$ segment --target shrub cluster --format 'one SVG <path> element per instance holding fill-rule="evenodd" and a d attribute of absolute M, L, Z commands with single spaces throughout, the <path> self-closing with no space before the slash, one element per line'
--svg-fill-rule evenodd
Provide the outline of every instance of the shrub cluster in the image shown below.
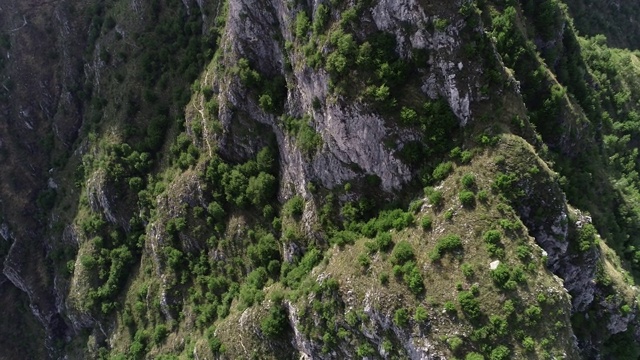
<path fill-rule="evenodd" d="M 448 235 L 443 237 L 437 242 L 434 250 L 430 253 L 430 257 L 432 261 L 436 261 L 442 258 L 445 253 L 449 252 L 449 253 L 463 249 L 462 242 L 459 236 L 455 235 Z"/>
<path fill-rule="evenodd" d="M 490 275 L 494 283 L 499 287 L 506 290 L 514 290 L 517 286 L 517 284 L 526 281 L 526 277 L 522 268 L 519 266 L 512 269 L 508 266 L 503 263 L 500 263 L 495 270 L 491 270 Z"/>
<path fill-rule="evenodd" d="M 486 250 L 493 256 L 501 259 L 504 258 L 505 252 L 502 246 L 501 241 L 501 233 L 497 230 L 487 230 L 483 235 L 483 242 L 484 240 Z"/>
<path fill-rule="evenodd" d="M 412 292 L 417 295 L 424 291 L 424 283 L 421 271 L 418 268 L 415 261 L 415 255 L 412 246 L 406 241 L 400 241 L 395 246 L 391 254 L 391 261 L 394 265 L 393 270 L 395 276 L 402 276 L 402 278 Z"/>

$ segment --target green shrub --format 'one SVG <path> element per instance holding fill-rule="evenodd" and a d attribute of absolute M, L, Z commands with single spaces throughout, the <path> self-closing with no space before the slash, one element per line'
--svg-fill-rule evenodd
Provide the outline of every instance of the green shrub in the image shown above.
<path fill-rule="evenodd" d="M 449 20 L 444 18 L 436 18 L 434 21 L 434 25 L 435 29 L 442 32 L 443 31 L 449 26 Z"/>
<path fill-rule="evenodd" d="M 526 351 L 531 352 L 533 352 L 535 349 L 535 341 L 530 337 L 525 337 L 523 341 L 522 340 L 522 344 Z"/>
<path fill-rule="evenodd" d="M 80 256 L 80 262 L 84 268 L 85 267 L 87 269 L 92 269 L 96 266 L 97 262 L 97 261 L 94 256 L 88 255 L 84 255 Z"/>
<path fill-rule="evenodd" d="M 484 231 L 483 238 L 484 242 L 490 244 L 500 244 L 501 234 L 498 230 L 489 230 L 485 232 Z"/>
<path fill-rule="evenodd" d="M 449 154 L 450 158 L 455 159 L 460 158 L 462 151 L 460 147 L 458 145 L 451 150 Z"/>
<path fill-rule="evenodd" d="M 444 309 L 447 313 L 451 313 L 452 314 L 457 312 L 455 305 L 452 301 L 446 301 L 444 305 Z"/>
<path fill-rule="evenodd" d="M 497 267 L 496 269 L 492 270 L 491 269 L 490 276 L 495 283 L 500 287 L 504 287 L 504 286 L 509 280 L 511 276 L 509 267 L 503 263 L 500 263 Z"/>
<path fill-rule="evenodd" d="M 275 211 L 273 207 L 269 204 L 267 204 L 263 207 L 262 212 L 262 214 L 265 219 L 267 220 L 271 220 L 273 219 L 275 215 Z"/>
<path fill-rule="evenodd" d="M 261 303 L 264 299 L 264 295 L 263 291 L 245 283 L 241 286 L 239 291 L 240 309 L 243 310 L 248 307 Z"/>
<path fill-rule="evenodd" d="M 317 133 L 315 129 L 307 123 L 301 125 L 296 136 L 296 140 L 298 145 L 303 153 L 309 156 L 311 155 L 322 146 L 322 139 L 321 135 Z"/>
<path fill-rule="evenodd" d="M 375 354 L 375 350 L 369 343 L 365 343 L 360 345 L 356 348 L 356 353 L 358 357 L 363 358 L 367 358 Z"/>
<path fill-rule="evenodd" d="M 479 294 L 479 286 L 476 284 L 475 284 L 470 287 L 470 291 L 473 295 L 477 297 Z"/>
<path fill-rule="evenodd" d="M 272 304 L 268 314 L 261 322 L 260 326 L 262 333 L 268 337 L 274 338 L 279 336 L 285 331 L 287 322 L 286 313 L 284 307 L 280 304 Z"/>
<path fill-rule="evenodd" d="M 272 226 L 276 231 L 280 231 L 282 227 L 282 219 L 278 217 L 274 217 L 272 221 Z"/>
<path fill-rule="evenodd" d="M 143 180 L 139 177 L 130 177 L 128 181 L 129 186 L 133 192 L 138 192 L 143 189 Z"/>
<path fill-rule="evenodd" d="M 525 309 L 524 314 L 526 317 L 528 322 L 535 324 L 540 318 L 541 316 L 542 310 L 539 306 L 535 305 L 531 305 Z"/>
<path fill-rule="evenodd" d="M 597 232 L 595 228 L 592 224 L 589 223 L 582 226 L 578 231 L 578 243 L 580 251 L 586 251 L 592 248 L 596 243 L 596 236 Z"/>
<path fill-rule="evenodd" d="M 277 179 L 272 175 L 265 172 L 261 172 L 256 176 L 250 177 L 246 188 L 246 195 L 250 202 L 256 206 L 265 205 L 270 200 L 274 198 L 277 190 Z"/>
<path fill-rule="evenodd" d="M 402 266 L 398 265 L 394 265 L 392 269 L 392 272 L 395 277 L 400 277 L 403 273 L 403 271 Z"/>
<path fill-rule="evenodd" d="M 495 258 L 501 259 L 505 259 L 504 258 L 506 254 L 504 249 L 501 245 L 497 245 L 489 243 L 485 243 L 485 248 L 490 255 L 491 256 Z"/>
<path fill-rule="evenodd" d="M 504 317 L 496 315 L 492 315 L 491 317 L 490 315 L 489 323 L 492 329 L 494 334 L 498 336 L 506 336 L 509 329 L 507 320 Z"/>
<path fill-rule="evenodd" d="M 306 115 L 299 119 L 288 115 L 283 115 L 281 119 L 284 130 L 289 134 L 295 137 L 297 145 L 298 145 L 302 153 L 308 156 L 311 156 L 313 152 L 317 150 L 322 144 L 322 138 L 311 125 L 313 119 L 310 115 Z"/>
<path fill-rule="evenodd" d="M 520 260 L 524 261 L 530 258 L 531 254 L 531 249 L 526 245 L 519 245 L 516 250 L 516 254 L 517 256 Z"/>
<path fill-rule="evenodd" d="M 412 225 L 414 224 L 415 218 L 413 214 L 409 212 L 400 212 L 396 215 L 398 216 L 393 220 L 392 224 L 395 229 L 399 231 Z"/>
<path fill-rule="evenodd" d="M 392 350 L 393 352 L 393 343 L 387 338 L 385 338 L 382 342 L 381 346 L 384 352 L 385 351 L 387 353 L 391 353 Z"/>
<path fill-rule="evenodd" d="M 163 248 L 167 261 L 167 263 L 172 270 L 176 271 L 176 272 L 180 270 L 183 260 L 183 254 L 181 251 L 170 246 L 167 246 Z"/>
<path fill-rule="evenodd" d="M 454 336 L 447 339 L 447 343 L 449 347 L 454 353 L 458 351 L 462 347 L 463 343 L 463 340 L 459 338 Z"/>
<path fill-rule="evenodd" d="M 168 330 L 166 326 L 162 324 L 156 326 L 152 337 L 152 340 L 155 345 L 158 346 L 165 340 L 168 334 Z"/>
<path fill-rule="evenodd" d="M 322 253 L 317 249 L 311 247 L 304 255 L 297 266 L 283 266 L 281 275 L 284 279 L 283 281 L 284 285 L 288 286 L 294 289 L 298 287 L 303 277 L 311 271 L 322 259 Z M 283 264 L 287 265 L 288 263 Z"/>
<path fill-rule="evenodd" d="M 506 174 L 502 173 L 498 173 L 495 180 L 492 185 L 494 189 L 504 194 L 512 194 L 515 185 L 518 180 L 517 175 L 512 173 Z"/>
<path fill-rule="evenodd" d="M 408 212 L 416 214 L 420 210 L 423 204 L 423 200 L 421 199 L 416 199 L 411 202 L 408 209 Z"/>
<path fill-rule="evenodd" d="M 456 235 L 448 235 L 443 237 L 438 241 L 434 250 L 430 253 L 430 257 L 432 261 L 438 260 L 447 252 L 452 252 L 463 249 L 461 238 Z"/>
<path fill-rule="evenodd" d="M 520 229 L 521 229 L 521 224 L 516 220 L 511 221 L 507 219 L 500 219 L 499 222 L 499 226 L 508 231 L 516 231 Z"/>
<path fill-rule="evenodd" d="M 452 212 L 454 211 L 450 209 L 446 211 L 445 212 L 443 216 L 445 220 L 450 221 L 453 219 L 454 212 Z"/>
<path fill-rule="evenodd" d="M 474 297 L 472 293 L 465 291 L 463 291 L 458 294 L 458 301 L 461 307 L 463 313 L 471 320 L 475 320 L 479 318 L 481 314 L 480 305 L 478 300 Z"/>
<path fill-rule="evenodd" d="M 245 58 L 242 58 L 237 61 L 236 65 L 232 71 L 239 76 L 241 81 L 245 86 L 250 87 L 254 87 L 259 85 L 262 81 L 260 74 L 255 70 L 251 69 L 249 62 L 249 60 Z"/>
<path fill-rule="evenodd" d="M 433 222 L 430 216 L 424 216 L 421 221 L 421 228 L 422 226 L 423 230 L 428 231 L 432 229 L 432 224 Z"/>
<path fill-rule="evenodd" d="M 347 230 L 338 231 L 333 234 L 329 240 L 330 244 L 337 245 L 341 247 L 345 245 L 354 243 L 358 236 L 357 234 L 351 231 Z"/>
<path fill-rule="evenodd" d="M 347 71 L 348 62 L 347 57 L 342 54 L 338 52 L 333 52 L 328 55 L 326 62 L 326 69 L 331 73 L 338 75 L 342 74 Z"/>
<path fill-rule="evenodd" d="M 358 324 L 359 318 L 358 320 L 358 316 L 355 311 L 350 311 L 345 314 L 345 319 L 346 323 L 352 327 L 354 327 Z"/>
<path fill-rule="evenodd" d="M 340 21 L 342 26 L 355 22 L 358 18 L 357 10 L 353 7 L 352 7 L 342 12 Z"/>
<path fill-rule="evenodd" d="M 366 241 L 364 244 L 368 254 L 372 254 L 376 253 L 379 249 L 378 246 L 375 241 Z"/>
<path fill-rule="evenodd" d="M 476 180 L 474 175 L 470 173 L 466 173 L 461 179 L 461 183 L 465 189 L 469 190 L 473 190 L 475 188 L 476 184 Z"/>
<path fill-rule="evenodd" d="M 439 208 L 443 206 L 444 200 L 443 193 L 440 191 L 435 190 L 431 190 L 426 194 L 428 198 L 430 204 L 436 208 Z"/>
<path fill-rule="evenodd" d="M 224 352 L 224 346 L 220 340 L 216 337 L 212 335 L 211 335 L 208 342 L 212 353 L 215 355 L 219 355 L 220 353 Z"/>
<path fill-rule="evenodd" d="M 471 151 L 465 150 L 464 152 L 463 150 L 460 156 L 460 160 L 462 164 L 467 164 L 471 161 L 473 157 L 473 153 Z"/>
<path fill-rule="evenodd" d="M 395 209 L 393 210 L 385 210 L 380 212 L 377 218 L 373 218 L 363 225 L 360 231 L 364 236 L 370 237 L 386 232 L 391 229 L 401 230 L 414 224 L 415 218 L 411 212 L 405 212 L 400 209 Z M 360 215 L 361 210 L 352 206 L 350 218 L 354 220 Z"/>
<path fill-rule="evenodd" d="M 521 283 L 526 281 L 526 276 L 524 272 L 524 267 L 521 265 L 517 265 L 511 272 L 511 279 L 518 283 Z"/>
<path fill-rule="evenodd" d="M 296 38 L 301 38 L 306 37 L 310 24 L 310 22 L 305 12 L 303 11 L 299 11 L 296 16 L 295 27 L 295 32 Z"/>
<path fill-rule="evenodd" d="M 272 98 L 269 94 L 262 94 L 259 98 L 259 105 L 261 109 L 267 112 L 273 112 L 275 111 L 275 107 Z"/>
<path fill-rule="evenodd" d="M 352 203 L 348 202 L 344 204 L 340 210 L 340 213 L 344 220 L 344 224 L 348 224 L 356 221 L 360 215 L 360 211 L 359 208 Z"/>
<path fill-rule="evenodd" d="M 376 236 L 375 241 L 376 244 L 378 249 L 382 251 L 388 251 L 391 246 L 393 243 L 391 234 L 387 232 L 381 232 Z"/>
<path fill-rule="evenodd" d="M 441 181 L 447 178 L 449 174 L 453 171 L 453 163 L 451 162 L 444 162 L 437 165 L 432 174 L 433 179 L 436 181 Z"/>
<path fill-rule="evenodd" d="M 409 320 L 409 314 L 408 310 L 404 308 L 400 308 L 395 311 L 394 316 L 394 322 L 397 326 L 402 327 L 406 326 L 408 324 Z"/>
<path fill-rule="evenodd" d="M 365 269 L 369 267 L 371 263 L 371 261 L 370 257 L 366 254 L 360 254 L 357 259 L 358 263 L 361 267 Z"/>
<path fill-rule="evenodd" d="M 395 245 L 392 252 L 391 257 L 391 263 L 400 265 L 404 264 L 409 261 L 414 259 L 415 257 L 413 249 L 410 243 L 405 240 L 402 240 Z"/>
<path fill-rule="evenodd" d="M 462 205 L 467 208 L 471 208 L 475 206 L 475 196 L 473 192 L 466 190 L 462 191 L 461 191 L 459 195 L 459 199 Z"/>
<path fill-rule="evenodd" d="M 505 316 L 508 316 L 514 313 L 515 311 L 515 305 L 513 301 L 513 300 L 508 299 L 510 300 L 506 300 L 503 305 L 503 312 Z"/>
<path fill-rule="evenodd" d="M 405 125 L 413 125 L 417 124 L 419 120 L 417 112 L 411 108 L 403 107 L 401 110 L 400 115 L 400 119 L 402 124 Z"/>
<path fill-rule="evenodd" d="M 240 207 L 244 206 L 249 201 L 246 197 L 246 190 L 248 183 L 248 178 L 239 168 L 235 168 L 228 172 L 225 172 L 222 176 L 222 183 L 224 188 L 225 198 L 228 202 L 232 203 Z"/>
<path fill-rule="evenodd" d="M 489 196 L 487 191 L 486 190 L 482 190 L 477 193 L 478 202 L 479 201 L 483 203 L 486 203 L 488 200 Z"/>
<path fill-rule="evenodd" d="M 257 267 L 264 267 L 268 265 L 272 260 L 278 260 L 280 257 L 279 246 L 278 242 L 274 236 L 270 233 L 264 235 L 260 237 L 257 244 L 252 244 L 247 247 L 247 254 L 251 260 L 253 264 Z"/>
<path fill-rule="evenodd" d="M 317 35 L 321 33 L 326 25 L 330 15 L 330 11 L 328 7 L 324 4 L 320 4 L 316 9 L 315 15 L 313 21 L 313 33 Z"/>
<path fill-rule="evenodd" d="M 424 283 L 423 278 L 421 272 L 414 263 L 410 270 L 407 271 L 403 269 L 404 274 L 403 279 L 405 283 L 406 283 L 410 290 L 414 295 L 418 295 L 424 291 Z"/>
<path fill-rule="evenodd" d="M 141 343 L 140 341 L 136 340 L 134 340 L 131 344 L 129 348 L 129 353 L 131 354 L 132 358 L 137 359 L 142 357 L 142 355 L 146 353 L 146 346 Z"/>
<path fill-rule="evenodd" d="M 485 360 L 485 358 L 484 356 L 480 354 L 475 352 L 470 352 L 472 353 L 468 353 L 465 357 L 465 360 Z"/>
<path fill-rule="evenodd" d="M 499 345 L 491 351 L 490 360 L 504 360 L 509 359 L 510 354 L 510 350 L 505 346 L 503 345 Z"/>
<path fill-rule="evenodd" d="M 427 321 L 428 319 L 428 312 L 426 308 L 422 306 L 417 306 L 414 312 L 414 320 L 418 323 L 423 323 Z"/>
<path fill-rule="evenodd" d="M 466 278 L 470 278 L 473 277 L 474 273 L 474 270 L 472 265 L 468 264 L 464 263 L 466 264 L 462 264 L 461 269 L 463 274 Z"/>
<path fill-rule="evenodd" d="M 283 212 L 287 215 L 298 217 L 302 215 L 304 208 L 304 200 L 301 196 L 297 195 L 290 199 L 284 204 L 283 208 Z"/>
<path fill-rule="evenodd" d="M 205 109 L 207 113 L 210 117 L 214 117 L 214 118 L 218 116 L 219 108 L 219 104 L 217 100 L 218 99 L 212 98 L 210 100 L 205 103 Z"/>

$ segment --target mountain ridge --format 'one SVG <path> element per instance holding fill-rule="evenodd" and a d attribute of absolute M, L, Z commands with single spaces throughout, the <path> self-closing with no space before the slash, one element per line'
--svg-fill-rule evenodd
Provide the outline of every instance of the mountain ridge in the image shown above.
<path fill-rule="evenodd" d="M 18 333 L 33 334 L 35 345 L 19 341 L 10 328 L 0 327 L 0 345 L 8 358 L 338 358 L 628 358 L 640 354 L 636 301 L 638 193 L 635 105 L 640 98 L 632 86 L 640 65 L 634 52 L 608 48 L 603 37 L 579 38 L 568 13 L 582 10 L 577 2 L 464 1 L 457 3 L 411 1 L 299 2 L 210 1 L 92 2 L 80 4 L 73 1 L 14 3 L 0 0 L 2 27 L 0 152 L 5 168 L 1 178 L 3 274 L 0 283 L 5 323 L 24 318 Z M 611 43 L 625 44 L 618 33 Z"/>

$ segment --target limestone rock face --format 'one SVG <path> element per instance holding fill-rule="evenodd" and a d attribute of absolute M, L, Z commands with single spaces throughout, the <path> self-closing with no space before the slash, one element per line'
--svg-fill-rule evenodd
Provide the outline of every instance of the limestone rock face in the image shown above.
<path fill-rule="evenodd" d="M 230 157 L 254 153 L 259 147 L 255 137 L 240 135 L 235 129 L 244 128 L 253 133 L 268 129 L 275 134 L 278 142 L 283 182 L 304 195 L 307 181 L 315 181 L 328 189 L 371 173 L 381 178 L 381 188 L 387 192 L 399 189 L 412 178 L 412 172 L 384 143 L 385 139 L 395 137 L 399 148 L 409 141 L 416 140 L 416 135 L 389 124 L 367 104 L 357 100 L 346 102 L 341 97 L 335 98 L 329 92 L 330 76 L 326 71 L 310 68 L 301 54 L 285 51 L 283 42 L 295 40 L 292 29 L 297 11 L 284 1 L 273 0 L 268 2 L 238 1 L 230 4 L 227 29 L 223 37 L 224 47 L 231 50 L 224 55 L 227 66 L 232 66 L 241 58 L 247 59 L 259 71 L 270 76 L 285 76 L 287 85 L 285 112 L 293 116 L 312 115 L 314 128 L 322 137 L 323 146 L 308 158 L 296 148 L 294 139 L 282 130 L 276 117 L 262 111 L 237 79 L 226 77 L 214 79 L 213 87 L 220 90 L 220 110 L 220 118 L 225 129 L 220 141 L 223 153 Z M 482 29 L 467 29 L 465 21 L 458 16 L 453 16 L 447 28 L 430 32 L 425 29 L 434 19 L 426 15 L 421 5 L 414 1 L 381 1 L 369 11 L 363 13 L 364 21 L 372 24 L 373 28 L 359 35 L 364 37 L 376 31 L 386 31 L 395 35 L 398 54 L 407 59 L 414 57 L 417 50 L 427 51 L 430 55 L 425 66 L 433 70 L 423 75 L 423 95 L 425 99 L 443 97 L 451 107 L 461 125 L 465 125 L 472 117 L 471 107 L 477 96 L 480 68 L 462 55 L 460 33 L 464 31 L 475 33 Z M 314 99 L 322 105 L 313 108 Z M 285 64 L 289 64 L 291 72 L 285 71 Z M 309 9 L 313 13 L 319 3 Z"/>
<path fill-rule="evenodd" d="M 33 339 L 32 350 L 46 348 L 52 353 L 54 338 L 65 338 L 69 328 L 58 312 L 60 303 L 55 294 L 55 275 L 49 269 L 50 264 L 46 257 L 50 248 L 44 235 L 46 227 L 42 218 L 38 219 L 36 201 L 38 194 L 49 188 L 56 190 L 48 185 L 49 155 L 43 140 L 58 141 L 69 149 L 75 140 L 82 120 L 79 100 L 69 91 L 82 83 L 83 77 L 81 62 L 86 33 L 84 20 L 72 16 L 70 12 L 71 1 L 48 2 L 39 0 L 18 2 L 2 0 L 0 4 L 0 32 L 4 39 L 0 54 L 0 144 L 3 167 L 0 173 L 2 207 L 3 235 L 10 233 L 6 240 L 11 242 L 11 251 L 0 259 L 3 263 L 1 277 L 26 294 L 32 314 L 46 331 L 46 339 Z M 3 311 L 29 314 L 18 310 L 19 303 L 8 303 Z M 10 346 L 0 343 L 11 357 Z"/>
<path fill-rule="evenodd" d="M 312 188 L 334 191 L 342 204 L 358 196 L 339 192 L 349 182 L 385 199 L 405 198 L 422 170 L 402 159 L 401 150 L 424 139 L 425 130 L 407 126 L 375 105 L 355 83 L 338 92 L 336 74 L 310 64 L 296 28 L 296 16 L 304 10 L 311 20 L 326 1 L 250 0 L 208 0 L 154 1 L 0 0 L 0 262 L 0 349 L 9 348 L 15 313 L 24 318 L 16 332 L 37 335 L 33 345 L 18 344 L 0 358 L 16 358 L 16 353 L 29 358 L 97 358 L 101 348 L 134 358 L 132 349 L 157 346 L 179 353 L 192 345 L 194 358 L 206 358 L 214 339 L 227 325 L 238 332 L 222 334 L 240 355 L 262 355 L 243 342 L 277 356 L 282 349 L 303 359 L 349 358 L 354 352 L 349 341 L 336 341 L 336 349 L 327 350 L 309 328 L 321 322 L 300 305 L 321 306 L 309 299 L 282 301 L 290 336 L 272 348 L 259 327 L 267 309 L 250 306 L 239 311 L 245 276 L 255 270 L 244 255 L 263 230 L 273 236 L 280 258 L 269 265 L 269 279 L 256 290 L 256 298 L 286 284 L 278 278 L 314 245 L 332 252 L 318 227 L 321 210 Z M 505 69 L 479 13 L 471 20 L 462 9 L 472 1 L 377 0 L 358 12 L 360 27 L 349 31 L 359 43 L 383 32 L 395 39 L 395 53 L 414 68 L 410 94 L 418 102 L 442 100 L 451 110 L 465 138 L 464 150 L 475 149 L 475 135 L 494 125 L 486 118 L 498 110 L 524 116 L 527 112 L 511 70 Z M 605 296 L 597 282 L 598 269 L 605 257 L 596 246 L 578 254 L 571 246 L 571 233 L 592 220 L 569 207 L 557 179 L 550 177 L 535 181 L 524 177 L 516 184 L 523 194 L 514 210 L 545 254 L 552 284 L 548 287 L 566 309 L 585 314 L 596 305 L 609 334 L 618 334 L 636 326 L 636 340 L 640 340 L 635 311 L 622 311 L 622 300 Z M 402 275 L 391 281 L 394 294 L 377 273 L 367 279 L 377 287 L 357 285 L 357 276 L 347 272 L 330 299 L 358 318 L 359 326 L 342 324 L 386 357 L 385 342 L 393 337 L 395 349 L 413 359 L 442 359 L 450 353 L 445 338 L 472 339 L 468 329 L 438 333 L 458 320 L 435 314 L 431 322 L 409 320 L 413 327 L 399 326 L 394 319 L 400 293 L 407 291 Z M 222 209 L 226 219 L 215 223 L 209 205 L 226 195 L 205 180 L 208 161 L 218 156 L 231 165 L 251 159 L 265 146 L 271 146 L 278 158 L 278 204 L 269 204 L 274 218 L 284 202 L 297 194 L 304 198 L 304 213 L 295 220 L 301 243 L 285 240 L 286 215 L 262 225 L 265 205 L 257 215 L 243 209 Z M 175 42 L 205 48 L 192 63 L 180 64 L 166 52 L 145 53 L 146 36 L 156 31 L 158 13 L 183 20 L 193 15 L 199 21 L 174 30 Z M 589 122 L 577 122 L 567 113 L 573 99 L 568 95 L 557 122 L 565 130 L 543 140 L 568 157 L 591 144 Z M 120 178 L 111 175 L 105 158 L 116 157 L 122 143 L 150 138 L 155 131 L 159 141 L 144 156 L 144 166 Z M 283 95 L 277 111 L 269 111 L 261 102 L 256 85 L 240 79 L 238 67 L 245 62 L 265 80 L 276 82 Z M 317 148 L 304 149 L 281 115 L 305 119 L 319 139 Z M 186 166 L 176 165 L 176 134 L 182 132 L 201 158 Z M 206 278 L 215 266 L 197 268 L 201 288 L 187 288 L 196 281 L 182 267 L 194 272 L 202 258 L 223 270 L 215 276 L 234 278 L 228 289 Z M 110 229 L 96 242 L 110 244 L 100 250 L 80 228 L 90 215 Z M 136 320 L 141 329 L 162 323 L 182 334 L 199 331 L 193 343 L 179 335 L 131 331 Z M 352 269 L 359 254 L 334 251 L 344 262 L 323 258 L 338 279 L 342 265 Z M 536 44 L 543 50 L 559 48 L 570 23 L 564 23 L 552 40 Z M 213 293 L 212 287 L 227 295 L 217 306 L 187 302 Z M 190 92 L 172 85 L 174 74 L 194 71 Z M 337 27 L 343 14 L 336 7 L 356 8 L 360 0 L 328 9 L 328 24 Z M 104 289 L 98 285 L 123 268 L 130 270 Z M 315 49 L 324 62 L 333 49 L 327 42 Z M 124 248 L 126 267 L 110 257 L 118 247 Z M 495 270 L 508 260 L 484 261 L 482 270 Z M 103 308 L 88 309 L 88 295 L 105 302 Z M 472 212 L 472 208 L 447 208 L 450 217 Z M 459 179 L 437 188 L 450 196 Z M 530 148 L 530 165 L 543 166 L 539 156 Z M 481 60 L 468 55 L 481 45 L 486 47 Z M 430 289 L 410 298 L 426 304 Z M 151 126 L 158 116 L 168 124 L 161 131 Z M 517 101 L 516 109 L 506 109 L 502 97 Z M 496 132 L 509 132 L 509 125 L 502 119 Z M 214 329 L 208 321 L 216 316 L 223 324 Z M 503 83 L 488 85 L 487 77 L 497 77 Z M 320 273 L 314 281 L 320 285 L 329 275 Z M 427 203 L 413 214 L 435 209 Z M 576 344 L 568 344 L 567 353 L 578 353 Z M 574 333 L 569 325 L 564 333 L 573 340 Z M 207 99 L 215 99 L 215 106 L 204 108 Z M 430 262 L 421 269 L 425 274 L 433 269 Z M 91 270 L 99 257 L 101 270 Z M 478 145 L 479 153 L 494 151 Z M 390 233 L 403 235 L 395 225 Z M 226 242 L 233 251 L 217 246 Z M 523 125 L 517 131 L 535 131 Z M 475 240 L 469 234 L 464 246 Z M 60 344 L 83 349 L 63 349 Z M 208 330 L 195 326 L 202 321 Z M 199 311 L 209 314 L 197 319 Z"/>

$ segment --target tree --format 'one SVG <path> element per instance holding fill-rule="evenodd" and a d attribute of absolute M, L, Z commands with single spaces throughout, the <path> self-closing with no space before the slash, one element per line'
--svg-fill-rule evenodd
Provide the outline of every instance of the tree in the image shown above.
<path fill-rule="evenodd" d="M 279 336 L 285 331 L 286 321 L 286 312 L 282 304 L 272 304 L 268 314 L 261 322 L 260 328 L 263 334 L 269 337 L 274 338 Z"/>
<path fill-rule="evenodd" d="M 264 205 L 271 199 L 274 197 L 276 189 L 276 180 L 274 176 L 264 172 L 260 172 L 257 176 L 249 178 L 248 184 L 246 190 L 247 199 L 250 199 L 251 203 L 257 206 Z"/>

